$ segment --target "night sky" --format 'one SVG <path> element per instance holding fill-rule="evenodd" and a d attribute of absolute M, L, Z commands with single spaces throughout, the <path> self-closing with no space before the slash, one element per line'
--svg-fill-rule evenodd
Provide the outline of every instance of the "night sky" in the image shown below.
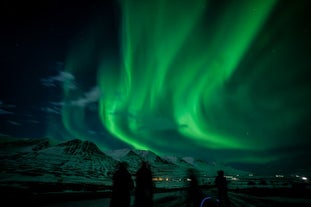
<path fill-rule="evenodd" d="M 29 1 L 1 1 L 2 20 L 0 38 L 0 133 L 2 137 L 46 137 L 62 141 L 76 138 L 93 141 L 103 150 L 117 149 L 126 147 L 151 150 L 161 155 L 191 156 L 223 163 L 242 168 L 273 172 L 299 168 L 310 169 L 311 163 L 311 58 L 311 1 L 269 0 L 221 0 L 175 0 L 65 1 L 61 0 Z"/>

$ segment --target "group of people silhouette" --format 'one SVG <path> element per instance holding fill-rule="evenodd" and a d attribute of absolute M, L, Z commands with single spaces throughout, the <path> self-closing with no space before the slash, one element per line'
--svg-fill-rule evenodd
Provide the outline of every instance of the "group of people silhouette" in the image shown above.
<path fill-rule="evenodd" d="M 207 195 L 203 192 L 200 186 L 196 172 L 194 169 L 189 169 L 188 172 L 188 177 L 189 181 L 188 192 L 186 200 L 186 206 L 189 207 L 230 207 L 231 205 L 228 195 L 228 182 L 225 176 L 224 175 L 224 171 L 222 170 L 217 171 L 217 175 L 215 178 L 214 182 L 214 186 L 217 188 L 218 194 L 214 199 L 213 196 Z"/>
<path fill-rule="evenodd" d="M 142 160 L 141 166 L 136 173 L 136 184 L 134 188 L 134 182 L 128 170 L 128 164 L 125 162 L 121 162 L 118 168 L 113 176 L 112 197 L 111 195 L 110 207 L 129 207 L 131 202 L 130 198 L 131 192 L 135 189 L 135 196 L 134 207 L 153 207 L 153 191 L 154 187 L 152 177 L 152 172 L 148 163 Z"/>
<path fill-rule="evenodd" d="M 113 175 L 113 179 L 112 194 L 110 202 L 110 207 L 130 207 L 131 203 L 131 193 L 134 192 L 134 207 L 152 207 L 153 205 L 154 184 L 152 179 L 153 177 L 152 171 L 149 164 L 145 161 L 142 161 L 140 167 L 137 171 L 135 175 L 135 184 L 128 169 L 128 164 L 125 162 L 121 162 Z M 218 202 L 211 206 L 211 199 L 209 200 L 210 197 L 206 197 L 200 187 L 198 179 L 194 169 L 189 169 L 188 172 L 189 185 L 187 189 L 186 206 L 189 207 L 200 207 L 215 206 L 230 207 L 230 201 L 228 196 L 228 192 L 227 181 L 223 170 L 219 170 L 217 175 L 214 181 L 215 186 L 218 190 L 218 199 L 215 200 Z"/>

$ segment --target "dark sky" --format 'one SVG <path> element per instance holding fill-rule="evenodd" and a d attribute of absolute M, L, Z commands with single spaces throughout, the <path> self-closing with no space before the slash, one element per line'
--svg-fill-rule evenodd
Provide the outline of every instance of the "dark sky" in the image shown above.
<path fill-rule="evenodd" d="M 273 172 L 289 169 L 310 168 L 311 128 L 311 40 L 310 5 L 309 1 L 276 1 L 272 0 L 252 1 L 159 0 L 85 1 L 48 1 L 1 1 L 1 8 L 0 63 L 1 68 L 0 83 L 0 132 L 3 137 L 47 137 L 59 140 L 78 138 L 95 142 L 104 150 L 131 147 L 139 149 L 149 149 L 159 154 L 192 156 L 245 168 Z"/>

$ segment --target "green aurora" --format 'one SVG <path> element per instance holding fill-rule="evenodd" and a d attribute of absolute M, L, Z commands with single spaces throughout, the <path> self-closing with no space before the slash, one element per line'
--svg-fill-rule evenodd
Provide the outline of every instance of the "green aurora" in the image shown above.
<path fill-rule="evenodd" d="M 235 1 L 225 1 L 221 4 L 216 1 L 194 0 L 120 0 L 120 24 L 117 49 L 113 49 L 100 42 L 105 38 L 105 24 L 101 25 L 100 21 L 94 21 L 87 29 L 89 36 L 83 41 L 76 41 L 68 57 L 65 69 L 76 77 L 78 81 L 91 74 L 94 82 L 99 86 L 101 93 L 98 109 L 98 119 L 103 127 L 117 139 L 137 149 L 146 149 L 162 154 L 194 152 L 206 154 L 210 151 L 222 153 L 229 152 L 226 161 L 233 161 L 263 163 L 285 158 L 287 153 L 264 153 L 277 148 L 285 149 L 292 146 L 293 141 L 298 146 L 304 145 L 304 139 L 297 138 L 297 128 L 310 113 L 310 99 L 305 99 L 310 90 L 310 83 L 300 79 L 306 76 L 307 60 L 308 55 L 301 52 L 306 46 L 295 42 L 299 35 L 293 32 L 296 23 L 291 18 L 298 15 L 304 5 L 284 6 L 275 0 Z M 75 108 L 64 105 L 62 111 L 63 124 L 72 136 L 83 139 L 88 136 L 88 114 L 85 108 Z M 64 88 L 63 98 L 65 102 L 83 96 L 83 90 L 69 90 Z M 108 141 L 103 141 L 103 148 L 109 149 Z"/>

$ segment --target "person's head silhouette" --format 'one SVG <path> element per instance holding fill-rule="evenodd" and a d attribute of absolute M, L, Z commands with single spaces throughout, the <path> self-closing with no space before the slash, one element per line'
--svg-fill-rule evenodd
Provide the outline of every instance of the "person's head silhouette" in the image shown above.
<path fill-rule="evenodd" d="M 223 177 L 224 175 L 224 171 L 223 170 L 219 170 L 218 172 L 217 170 L 218 176 L 219 176 Z"/>
<path fill-rule="evenodd" d="M 128 166 L 128 163 L 126 162 L 122 162 L 120 163 L 119 164 L 119 170 L 127 170 Z"/>

